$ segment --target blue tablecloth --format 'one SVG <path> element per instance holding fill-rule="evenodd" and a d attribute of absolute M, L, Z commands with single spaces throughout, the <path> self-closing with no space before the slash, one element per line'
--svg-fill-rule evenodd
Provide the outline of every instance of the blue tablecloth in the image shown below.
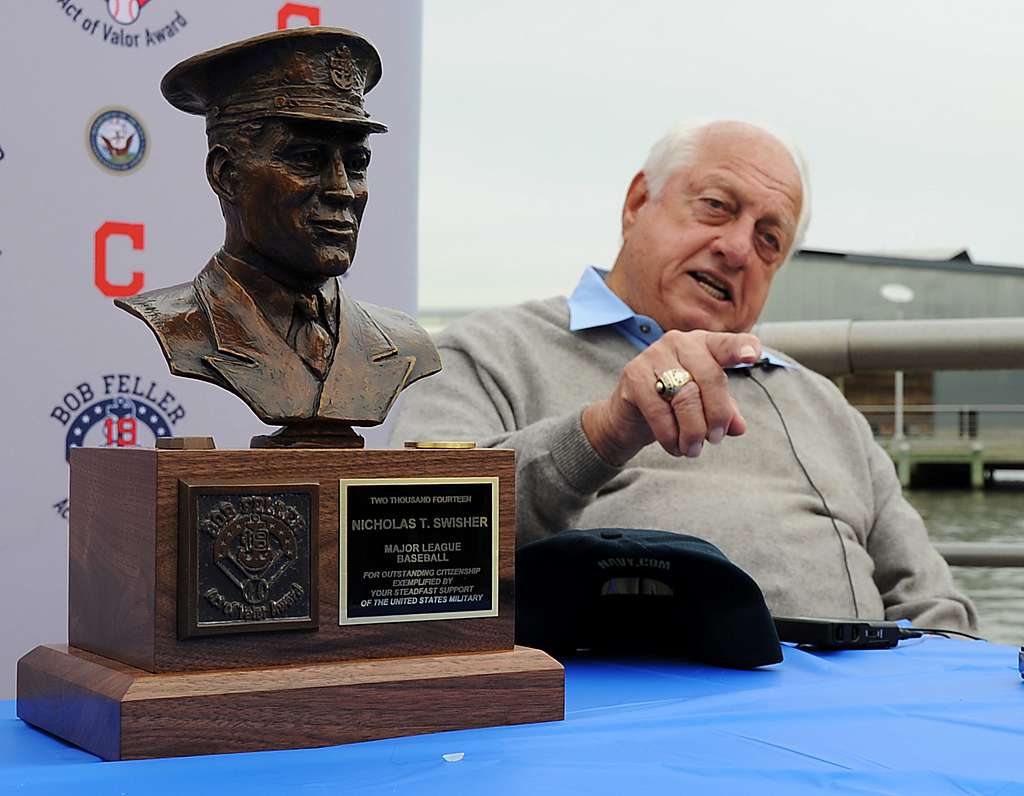
<path fill-rule="evenodd" d="M 13 702 L 0 703 L 0 791 L 24 794 L 266 794 L 594 794 L 800 794 L 817 792 L 911 794 L 1024 794 L 1024 686 L 1017 670 L 1017 649 L 984 643 L 925 637 L 886 651 L 813 653 L 786 647 L 784 663 L 757 671 L 728 671 L 677 661 L 576 658 L 567 661 L 565 722 L 456 732 L 320 749 L 106 763 L 18 721 Z"/>

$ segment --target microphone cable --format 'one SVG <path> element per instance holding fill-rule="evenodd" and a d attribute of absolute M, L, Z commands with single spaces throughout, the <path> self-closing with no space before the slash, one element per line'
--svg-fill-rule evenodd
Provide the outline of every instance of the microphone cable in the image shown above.
<path fill-rule="evenodd" d="M 948 638 L 951 634 L 975 641 L 986 641 L 985 638 L 961 631 L 957 630 L 940 628 L 922 628 L 911 626 L 908 628 L 900 628 L 900 640 L 918 638 L 924 635 L 936 635 Z"/>
<path fill-rule="evenodd" d="M 836 520 L 823 494 L 817 487 L 803 463 L 798 454 L 787 424 L 783 415 L 768 389 L 753 374 L 754 366 L 768 367 L 768 363 L 764 359 L 751 367 L 743 370 L 750 379 L 763 391 L 779 418 L 793 456 L 807 481 L 820 500 L 830 520 L 842 553 L 842 559 L 849 586 L 855 618 L 860 618 L 856 595 L 846 549 Z"/>

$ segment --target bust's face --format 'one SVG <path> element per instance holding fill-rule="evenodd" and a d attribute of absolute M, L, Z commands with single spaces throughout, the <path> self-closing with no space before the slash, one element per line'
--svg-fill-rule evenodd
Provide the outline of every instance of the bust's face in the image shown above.
<path fill-rule="evenodd" d="M 243 156 L 232 159 L 236 170 L 235 222 L 249 254 L 255 254 L 270 275 L 282 281 L 303 284 L 318 283 L 329 277 L 343 274 L 350 268 L 356 249 L 359 226 L 368 197 L 367 172 L 370 156 L 366 131 L 356 126 L 283 119 L 269 119 Z"/>

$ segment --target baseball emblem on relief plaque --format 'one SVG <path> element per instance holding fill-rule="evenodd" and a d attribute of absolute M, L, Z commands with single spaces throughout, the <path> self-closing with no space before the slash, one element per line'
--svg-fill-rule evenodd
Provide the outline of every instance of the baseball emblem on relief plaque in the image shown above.
<path fill-rule="evenodd" d="M 179 513 L 180 528 L 179 593 L 186 598 L 179 601 L 179 638 L 229 633 L 295 629 L 315 629 L 318 625 L 317 553 L 319 488 L 316 484 L 234 485 L 188 483 L 182 480 L 179 485 L 181 503 Z"/>

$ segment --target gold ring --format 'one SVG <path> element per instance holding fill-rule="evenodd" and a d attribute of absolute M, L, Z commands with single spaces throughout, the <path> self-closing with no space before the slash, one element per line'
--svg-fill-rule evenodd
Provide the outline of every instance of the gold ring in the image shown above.
<path fill-rule="evenodd" d="M 661 373 L 655 384 L 655 389 L 660 396 L 667 401 L 672 399 L 685 385 L 693 381 L 692 373 L 683 368 L 671 368 Z"/>

